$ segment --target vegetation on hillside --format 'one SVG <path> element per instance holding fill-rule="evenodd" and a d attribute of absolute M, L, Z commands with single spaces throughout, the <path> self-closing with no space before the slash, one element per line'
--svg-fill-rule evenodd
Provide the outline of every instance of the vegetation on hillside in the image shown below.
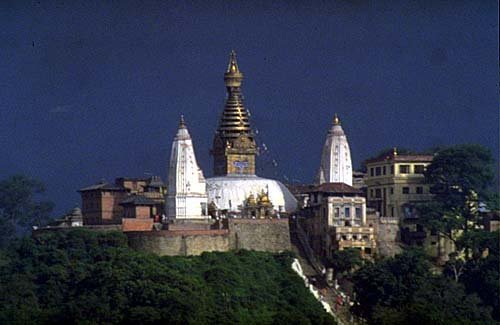
<path fill-rule="evenodd" d="M 433 274 L 430 263 L 423 252 L 416 250 L 408 250 L 397 256 L 372 263 L 368 263 L 356 272 L 353 277 L 354 289 L 359 304 L 354 306 L 353 311 L 368 320 L 370 324 L 495 324 L 493 317 L 497 317 L 499 294 L 498 280 L 499 276 L 497 251 L 480 261 L 481 265 L 472 264 L 467 266 L 459 282 L 454 281 L 453 277 L 446 273 L 442 275 Z"/>
<path fill-rule="evenodd" d="M 127 245 L 126 236 L 120 233 L 97 233 L 81 229 L 41 234 L 33 238 L 25 238 L 0 253 L 0 324 L 14 323 L 122 323 L 126 322 L 149 323 L 195 323 L 242 324 L 291 323 L 310 324 L 333 323 L 333 319 L 323 310 L 319 302 L 309 293 L 302 280 L 291 268 L 292 255 L 243 251 L 223 253 L 206 253 L 197 257 L 160 257 L 131 250 Z"/>
<path fill-rule="evenodd" d="M 41 197 L 45 190 L 44 185 L 38 180 L 22 175 L 15 175 L 0 181 L 0 247 L 4 246 L 17 235 L 29 233 L 31 227 L 35 225 L 39 226 L 49 220 L 54 205 L 51 201 L 42 200 Z"/>
<path fill-rule="evenodd" d="M 419 215 L 419 223 L 427 229 L 452 241 L 455 245 L 456 251 L 452 253 L 441 275 L 431 271 L 433 267 L 428 258 L 422 251 L 410 249 L 395 257 L 364 264 L 352 277 L 358 304 L 353 308 L 354 312 L 374 324 L 400 324 L 409 323 L 432 324 L 491 324 L 500 321 L 500 307 L 499 232 L 488 232 L 483 229 L 482 215 L 479 210 L 479 203 L 486 203 L 491 210 L 498 209 L 498 193 L 491 193 L 494 175 L 494 160 L 490 150 L 478 145 L 458 145 L 447 148 L 442 148 L 435 153 L 433 160 L 425 172 L 426 181 L 430 184 L 434 200 L 418 205 Z"/>

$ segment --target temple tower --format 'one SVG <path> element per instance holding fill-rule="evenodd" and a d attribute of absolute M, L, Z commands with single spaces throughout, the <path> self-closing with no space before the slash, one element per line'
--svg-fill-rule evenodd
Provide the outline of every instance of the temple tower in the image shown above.
<path fill-rule="evenodd" d="M 243 75 L 240 71 L 237 64 L 235 52 L 232 50 L 227 70 L 224 75 L 224 80 L 227 91 L 227 97 L 225 106 L 213 143 L 213 149 L 210 151 L 214 158 L 214 176 L 237 175 L 255 175 L 255 157 L 257 153 L 257 147 L 254 139 L 254 135 L 249 122 L 249 113 L 245 108 L 243 102 L 243 96 L 241 90 L 241 84 L 243 79 Z"/>
<path fill-rule="evenodd" d="M 345 134 L 343 130 L 339 119 L 335 113 L 332 127 L 327 134 L 327 138 L 323 148 L 320 167 L 317 179 L 317 183 L 344 183 L 352 186 L 352 165 L 349 145 Z"/>
<path fill-rule="evenodd" d="M 171 219 L 199 219 L 208 217 L 207 206 L 207 196 L 205 179 L 202 170 L 198 167 L 191 138 L 183 118 L 181 115 L 180 124 L 172 145 L 168 174 L 168 192 L 166 198 L 166 205 L 167 217 Z"/>

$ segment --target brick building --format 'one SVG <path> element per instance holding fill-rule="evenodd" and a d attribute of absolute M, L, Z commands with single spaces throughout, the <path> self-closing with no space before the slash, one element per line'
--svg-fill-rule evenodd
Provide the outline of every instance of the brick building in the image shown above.
<path fill-rule="evenodd" d="M 159 177 L 155 176 L 149 178 L 117 178 L 114 183 L 109 183 L 102 181 L 96 184 L 83 188 L 78 191 L 81 194 L 83 225 L 121 224 L 122 218 L 125 217 L 125 213 L 142 216 L 146 214 L 143 204 L 147 199 L 151 217 L 155 215 L 162 215 L 164 212 L 164 197 L 166 188 Z"/>

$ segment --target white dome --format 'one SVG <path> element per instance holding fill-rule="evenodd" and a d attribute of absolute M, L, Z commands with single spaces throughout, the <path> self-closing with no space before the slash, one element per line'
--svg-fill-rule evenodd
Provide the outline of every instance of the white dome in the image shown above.
<path fill-rule="evenodd" d="M 228 175 L 230 176 L 215 177 L 206 179 L 208 199 L 208 202 L 215 202 L 219 209 L 226 209 L 232 211 L 239 211 L 245 199 L 251 194 L 257 195 L 263 191 L 269 191 L 269 198 L 275 210 L 282 212 L 290 213 L 296 210 L 297 206 L 297 202 L 295 198 L 285 186 L 281 182 L 274 180 L 262 178 L 252 175 Z"/>

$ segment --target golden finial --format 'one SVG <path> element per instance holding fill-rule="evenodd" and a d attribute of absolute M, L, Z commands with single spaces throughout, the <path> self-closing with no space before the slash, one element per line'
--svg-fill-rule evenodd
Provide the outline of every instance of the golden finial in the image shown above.
<path fill-rule="evenodd" d="M 247 204 L 249 205 L 253 205 L 253 206 L 257 204 L 255 197 L 251 192 L 247 199 Z"/>
<path fill-rule="evenodd" d="M 227 69 L 224 75 L 224 80 L 227 87 L 240 87 L 243 79 L 243 75 L 239 70 L 236 58 L 236 54 L 234 50 L 231 51 Z"/>
<path fill-rule="evenodd" d="M 335 112 L 333 122 L 334 125 L 340 125 L 340 120 Z"/>
<path fill-rule="evenodd" d="M 397 148 L 398 147 L 394 147 L 393 150 L 393 156 L 397 156 L 398 155 Z"/>
<path fill-rule="evenodd" d="M 230 54 L 230 58 L 227 70 L 227 73 L 234 73 L 239 72 L 239 71 L 236 59 L 236 54 L 234 50 L 232 50 Z"/>
<path fill-rule="evenodd" d="M 184 115 L 182 114 L 181 113 L 179 125 L 179 129 L 183 129 L 186 128 L 185 120 L 184 119 Z"/>

